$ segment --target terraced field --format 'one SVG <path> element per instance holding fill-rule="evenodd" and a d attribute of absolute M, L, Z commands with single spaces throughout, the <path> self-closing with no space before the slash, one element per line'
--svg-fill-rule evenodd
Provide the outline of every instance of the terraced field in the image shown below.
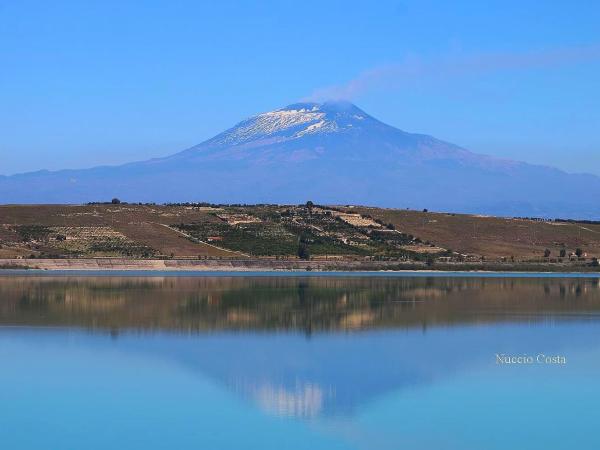
<path fill-rule="evenodd" d="M 413 243 L 413 238 L 383 227 L 370 219 L 363 219 L 359 214 L 346 214 L 324 207 L 288 206 L 274 206 L 262 205 L 254 207 L 231 207 L 228 215 L 216 214 L 221 220 L 220 224 L 206 219 L 188 223 L 181 223 L 176 226 L 178 230 L 198 240 L 215 244 L 246 255 L 259 257 L 270 256 L 283 257 L 298 256 L 300 247 L 305 247 L 309 255 L 316 257 L 342 256 L 351 257 L 367 257 L 372 256 L 391 257 L 408 259 L 412 256 L 402 246 Z"/>
<path fill-rule="evenodd" d="M 252 205 L 248 206 L 190 205 L 141 205 L 119 204 L 9 206 L 0 206 L 0 258 L 61 258 L 116 257 L 161 259 L 176 258 L 211 259 L 217 258 L 340 259 L 392 261 L 516 261 L 559 262 L 572 260 L 591 261 L 600 255 L 600 224 L 594 223 L 516 219 L 361 207 L 334 207 L 309 205 Z"/>
<path fill-rule="evenodd" d="M 98 257 L 121 256 L 136 258 L 186 257 L 191 258 L 238 258 L 261 257 L 288 258 L 388 258 L 405 260 L 419 258 L 419 239 L 396 231 L 360 214 L 348 213 L 325 207 L 267 205 L 214 207 L 183 205 L 177 206 L 96 204 L 81 206 L 48 205 L 36 206 L 0 206 L 0 243 L 3 257 Z M 445 249 L 437 249 L 441 254 Z"/>
<path fill-rule="evenodd" d="M 122 256 L 138 258 L 163 257 L 198 257 L 202 258 L 223 257 L 241 257 L 241 255 L 200 242 L 193 241 L 169 226 L 176 222 L 197 220 L 204 217 L 219 222 L 210 212 L 210 209 L 143 205 L 89 205 L 81 206 L 49 205 L 38 206 L 0 206 L 0 256 L 4 258 L 30 256 L 37 257 L 85 257 Z"/>

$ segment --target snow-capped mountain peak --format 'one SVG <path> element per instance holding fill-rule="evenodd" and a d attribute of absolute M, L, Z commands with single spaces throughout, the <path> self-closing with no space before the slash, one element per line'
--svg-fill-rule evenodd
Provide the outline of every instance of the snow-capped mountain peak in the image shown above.
<path fill-rule="evenodd" d="M 363 121 L 370 118 L 367 114 L 351 103 L 345 102 L 327 102 L 322 104 L 316 103 L 300 103 L 292 104 L 280 109 L 259 114 L 241 122 L 232 128 L 222 133 L 209 141 L 210 145 L 237 145 L 260 139 L 273 138 L 281 140 L 292 139 L 315 133 L 330 133 L 353 127 L 352 121 Z"/>
<path fill-rule="evenodd" d="M 252 117 L 209 140 L 170 156 L 113 167 L 98 167 L 85 170 L 48 171 L 0 178 L 0 197 L 4 203 L 75 203 L 113 196 L 140 201 L 164 202 L 177 201 L 207 201 L 227 203 L 297 203 L 312 199 L 327 204 L 367 204 L 383 206 L 420 208 L 499 215 L 600 218 L 600 210 L 597 199 L 600 194 L 600 177 L 570 175 L 555 169 L 511 161 L 505 161 L 474 153 L 427 135 L 407 132 L 381 122 L 346 101 L 321 103 L 299 103 Z"/>

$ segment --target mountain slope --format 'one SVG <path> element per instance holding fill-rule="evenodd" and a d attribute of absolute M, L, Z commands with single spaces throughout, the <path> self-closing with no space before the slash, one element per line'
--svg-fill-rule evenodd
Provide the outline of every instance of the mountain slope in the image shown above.
<path fill-rule="evenodd" d="M 440 210 L 505 215 L 600 218 L 600 206 L 596 200 L 600 193 L 600 178 L 589 175 L 571 175 L 556 169 L 499 159 L 474 153 L 426 135 L 408 133 L 382 123 L 350 103 L 332 102 L 323 104 L 301 103 L 255 116 L 196 146 L 171 156 L 113 167 L 100 167 L 84 170 L 44 171 L 0 178 L 0 203 L 86 202 L 117 197 L 131 201 L 205 201 L 229 203 L 299 203 L 309 199 L 323 203 L 355 203 L 394 207 L 426 208 Z"/>

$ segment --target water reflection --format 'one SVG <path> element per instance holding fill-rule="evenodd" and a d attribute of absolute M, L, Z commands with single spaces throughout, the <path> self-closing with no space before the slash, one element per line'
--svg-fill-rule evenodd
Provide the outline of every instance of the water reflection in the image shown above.
<path fill-rule="evenodd" d="M 396 278 L 345 278 L 241 277 L 167 278 L 163 277 L 125 278 L 102 277 L 92 278 L 13 277 L 0 279 L 0 324 L 18 325 L 73 326 L 110 329 L 115 334 L 124 330 L 139 329 L 196 332 L 211 330 L 297 330 L 308 334 L 325 331 L 415 327 L 425 328 L 451 324 L 525 320 L 541 320 L 556 316 L 583 317 L 600 312 L 600 280 L 592 278 L 538 279 L 510 278 L 444 278 L 440 277 Z"/>
<path fill-rule="evenodd" d="M 81 436 L 97 425 L 98 449 L 120 446 L 101 430 L 103 423 L 116 429 L 128 421 L 111 416 L 121 410 L 150 411 L 155 416 L 137 419 L 146 429 L 167 431 L 179 425 L 166 443 L 159 435 L 140 444 L 138 448 L 412 448 L 508 448 L 511 440 L 496 434 L 498 424 L 536 437 L 537 447 L 527 440 L 527 448 L 571 448 L 546 425 L 560 419 L 563 433 L 580 435 L 600 418 L 596 406 L 600 399 L 600 286 L 596 278 L 497 278 L 421 277 L 412 278 L 172 277 L 5 277 L 0 279 L 0 360 L 9 361 L 0 372 L 0 404 L 20 405 L 29 395 L 31 407 L 47 400 L 50 410 L 70 397 L 85 400 L 85 405 L 38 417 L 23 409 L 24 422 L 51 434 L 48 420 L 67 424 L 84 413 L 86 425 Z M 497 367 L 494 354 L 537 354 L 564 354 L 570 363 L 564 366 Z M 311 428 L 281 433 L 298 438 L 283 445 L 270 436 L 283 422 L 268 422 L 261 434 L 259 420 L 279 420 L 283 417 Z M 253 424 L 238 435 L 225 428 L 216 439 L 212 429 L 229 422 Z M 0 416 L 14 430 L 18 410 Z M 560 414 L 580 407 L 576 422 Z M 77 448 L 73 441 L 53 448 Z M 102 420 L 85 415 L 97 410 Z M 547 402 L 555 397 L 561 405 Z M 102 404 L 105 394 L 112 400 Z"/>
<path fill-rule="evenodd" d="M 252 397 L 264 411 L 272 414 L 299 417 L 312 417 L 317 415 L 322 412 L 323 407 L 324 395 L 321 387 L 312 383 L 297 383 L 294 389 L 289 389 L 285 386 L 273 386 L 266 384 L 256 386 L 252 386 L 251 393 Z"/>

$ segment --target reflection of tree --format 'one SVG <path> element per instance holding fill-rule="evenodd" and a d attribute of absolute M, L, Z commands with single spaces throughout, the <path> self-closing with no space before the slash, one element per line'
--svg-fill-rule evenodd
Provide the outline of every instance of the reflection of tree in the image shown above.
<path fill-rule="evenodd" d="M 313 317 L 312 305 L 313 307 L 312 297 L 309 295 L 307 295 L 308 282 L 306 279 L 302 279 L 297 282 L 298 302 L 300 307 L 304 309 L 306 318 L 305 325 L 305 331 L 308 337 L 312 334 L 313 330 L 313 325 L 312 321 Z"/>
<path fill-rule="evenodd" d="M 221 277 L 79 278 L 11 277 L 2 279 L 0 286 L 0 323 L 11 324 L 76 326 L 107 329 L 164 329 L 193 331 L 226 329 L 287 330 L 301 331 L 310 336 L 313 332 L 389 327 L 422 327 L 484 321 L 513 320 L 551 315 L 600 312 L 600 291 L 597 279 L 474 278 L 416 277 Z"/>

